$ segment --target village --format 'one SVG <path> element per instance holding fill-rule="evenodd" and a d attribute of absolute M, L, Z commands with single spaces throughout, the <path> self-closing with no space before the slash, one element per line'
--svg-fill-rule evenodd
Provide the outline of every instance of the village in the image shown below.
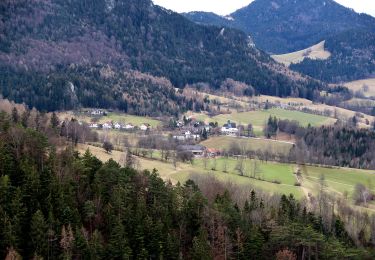
<path fill-rule="evenodd" d="M 183 115 L 180 120 L 171 119 L 159 120 L 157 124 L 145 117 L 115 116 L 116 112 L 99 109 L 91 109 L 73 113 L 74 117 L 80 125 L 85 125 L 99 136 L 99 142 L 103 142 L 107 141 L 113 143 L 121 149 L 124 145 L 124 141 L 115 141 L 124 136 L 132 141 L 134 147 L 142 148 L 139 143 L 139 139 L 150 137 L 158 138 L 159 142 L 167 142 L 171 143 L 171 149 L 179 153 L 188 153 L 197 158 L 201 158 L 206 157 L 211 158 L 219 156 L 223 153 L 223 149 L 212 148 L 201 143 L 213 136 L 234 137 L 240 137 L 244 138 L 255 137 L 251 129 L 240 126 L 229 120 L 224 124 L 220 125 L 216 122 L 212 122 L 208 123 L 191 115 Z M 65 121 L 69 121 L 67 115 Z"/>
<path fill-rule="evenodd" d="M 244 135 L 244 131 L 239 131 L 245 127 L 241 126 L 239 130 L 236 123 L 229 121 L 220 127 L 217 123 L 212 123 L 206 124 L 205 122 L 197 120 L 194 116 L 183 116 L 183 119 L 179 121 L 171 121 L 168 126 L 163 127 L 164 132 L 173 134 L 173 138 L 180 141 L 193 140 L 198 141 L 202 139 L 207 139 L 208 135 L 213 134 L 219 134 L 229 136 L 234 136 Z M 144 122 L 138 125 L 132 122 L 107 121 L 102 123 L 98 122 L 101 117 L 107 116 L 109 112 L 101 109 L 95 109 L 90 111 L 86 111 L 84 112 L 90 116 L 91 122 L 86 122 L 78 121 L 81 123 L 88 123 L 89 128 L 96 130 L 107 130 L 138 131 L 136 130 L 145 131 L 151 131 L 156 129 L 149 123 Z"/>

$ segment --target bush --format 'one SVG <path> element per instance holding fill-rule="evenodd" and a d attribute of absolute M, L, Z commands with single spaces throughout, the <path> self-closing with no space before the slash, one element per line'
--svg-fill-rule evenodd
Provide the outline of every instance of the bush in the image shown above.
<path fill-rule="evenodd" d="M 103 144 L 103 149 L 108 153 L 109 153 L 113 150 L 113 146 L 112 143 L 108 142 L 110 141 L 105 141 Z"/>

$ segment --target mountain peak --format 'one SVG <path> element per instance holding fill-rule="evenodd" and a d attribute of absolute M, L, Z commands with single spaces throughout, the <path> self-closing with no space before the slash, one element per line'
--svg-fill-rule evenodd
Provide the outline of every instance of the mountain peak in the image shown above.
<path fill-rule="evenodd" d="M 231 21 L 218 16 L 199 14 L 199 16 L 192 14 L 186 15 L 190 19 L 200 23 L 226 26 L 239 29 L 251 35 L 258 47 L 270 53 L 274 53 L 281 54 L 296 51 L 307 48 L 324 40 L 333 34 L 355 29 L 363 29 L 374 30 L 375 26 L 375 18 L 364 14 L 359 14 L 350 9 L 343 6 L 332 0 L 255 0 L 247 6 L 236 11 L 229 15 L 234 19 Z"/>

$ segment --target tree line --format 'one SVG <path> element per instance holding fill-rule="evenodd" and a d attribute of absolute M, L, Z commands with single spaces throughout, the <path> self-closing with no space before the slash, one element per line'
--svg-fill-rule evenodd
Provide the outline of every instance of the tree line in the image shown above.
<path fill-rule="evenodd" d="M 289 158 L 295 162 L 300 162 L 329 165 L 365 169 L 375 169 L 375 122 L 367 129 L 357 129 L 357 117 L 353 117 L 349 122 L 345 123 L 338 121 L 332 126 L 310 127 L 312 126 L 304 127 L 300 126 L 298 122 L 287 120 L 280 120 L 275 117 L 270 117 L 265 126 L 265 135 L 269 138 L 276 135 L 280 131 L 294 136 L 297 140 L 296 144 L 291 151 Z"/>

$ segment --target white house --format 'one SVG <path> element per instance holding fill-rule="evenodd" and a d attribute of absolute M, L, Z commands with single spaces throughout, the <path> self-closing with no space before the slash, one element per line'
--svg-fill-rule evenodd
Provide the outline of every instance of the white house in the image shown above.
<path fill-rule="evenodd" d="M 112 123 L 106 122 L 108 123 L 104 123 L 103 125 L 103 129 L 112 129 Z"/>
<path fill-rule="evenodd" d="M 91 115 L 96 116 L 100 116 L 104 114 L 104 111 L 97 109 L 98 110 L 93 110 L 91 113 Z"/>
<path fill-rule="evenodd" d="M 128 123 L 129 124 L 124 125 L 122 128 L 126 130 L 130 130 L 134 129 L 134 126 L 133 125 Z"/>
<path fill-rule="evenodd" d="M 118 130 L 121 129 L 121 125 L 119 123 L 115 123 L 114 126 L 114 128 Z"/>
<path fill-rule="evenodd" d="M 227 135 L 237 135 L 239 131 L 237 128 L 232 128 L 222 127 L 221 129 L 221 133 Z"/>
<path fill-rule="evenodd" d="M 191 139 L 198 140 L 200 139 L 200 135 L 196 134 L 192 134 L 190 130 L 186 131 L 182 134 L 181 135 L 177 135 L 173 136 L 173 138 L 181 141 L 187 140 Z"/>
<path fill-rule="evenodd" d="M 140 127 L 140 130 L 145 131 L 149 129 L 150 125 L 148 124 L 144 124 L 146 123 L 142 124 Z"/>
<path fill-rule="evenodd" d="M 172 137 L 177 140 L 182 141 L 186 140 L 186 137 L 183 135 L 176 135 Z"/>
<path fill-rule="evenodd" d="M 91 128 L 99 128 L 99 125 L 97 123 L 93 123 L 88 126 Z"/>

